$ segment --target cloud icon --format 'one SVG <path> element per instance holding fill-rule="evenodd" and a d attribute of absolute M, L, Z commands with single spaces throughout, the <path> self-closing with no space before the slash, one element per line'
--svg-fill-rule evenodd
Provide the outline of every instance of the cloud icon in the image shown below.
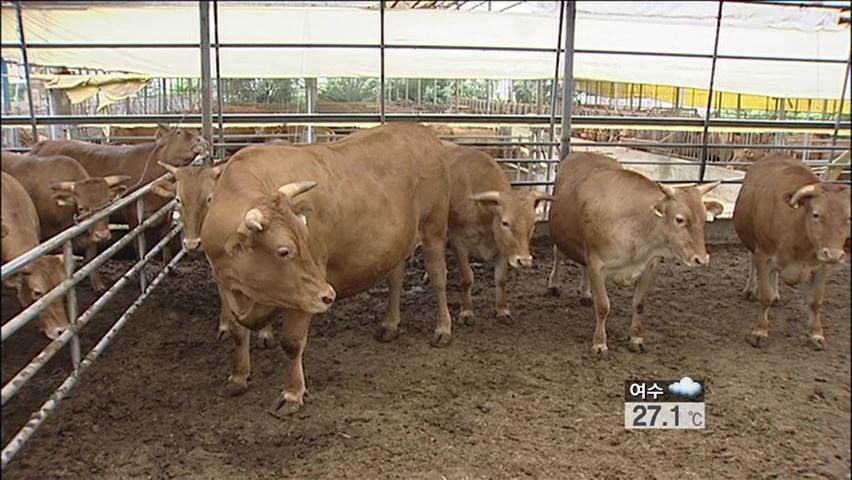
<path fill-rule="evenodd" d="M 689 377 L 684 377 L 676 382 L 669 385 L 668 388 L 669 392 L 676 395 L 688 398 L 694 398 L 702 392 L 702 388 L 700 384 Z"/>

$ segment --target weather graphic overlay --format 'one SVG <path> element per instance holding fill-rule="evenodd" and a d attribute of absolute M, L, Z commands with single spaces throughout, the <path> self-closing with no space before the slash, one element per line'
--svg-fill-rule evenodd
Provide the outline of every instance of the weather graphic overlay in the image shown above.
<path fill-rule="evenodd" d="M 624 420 L 626 429 L 704 429 L 706 421 L 705 410 L 705 393 L 704 382 L 687 376 L 677 380 L 625 380 L 625 409 Z"/>

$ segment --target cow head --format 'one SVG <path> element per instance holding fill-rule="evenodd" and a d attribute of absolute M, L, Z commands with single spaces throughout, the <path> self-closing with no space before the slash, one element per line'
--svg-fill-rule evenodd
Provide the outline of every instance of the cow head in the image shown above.
<path fill-rule="evenodd" d="M 246 294 L 260 303 L 302 310 L 311 313 L 326 312 L 337 296 L 334 290 L 326 281 L 324 270 L 320 268 L 310 249 L 309 240 L 310 220 L 293 208 L 298 197 L 316 186 L 315 182 L 305 181 L 282 185 L 274 196 L 268 197 L 245 212 L 236 232 L 226 241 L 225 250 L 231 257 L 238 257 L 247 273 L 243 286 Z"/>
<path fill-rule="evenodd" d="M 848 253 L 848 245 L 850 234 L 850 186 L 844 185 L 817 183 L 803 186 L 794 192 L 785 194 L 784 201 L 793 208 L 801 208 L 802 212 L 805 232 L 812 245 L 816 248 L 817 259 L 822 262 L 833 263 L 841 262 Z"/>
<path fill-rule="evenodd" d="M 53 198 L 59 206 L 74 209 L 74 218 L 76 223 L 90 216 L 97 211 L 105 207 L 123 193 L 128 188 L 123 183 L 131 178 L 125 174 L 105 177 L 93 177 L 78 181 L 66 181 L 53 184 L 49 187 L 54 191 Z M 92 242 L 99 243 L 107 242 L 111 237 L 109 229 L 109 219 L 105 217 L 90 227 L 89 232 L 89 237 Z"/>
<path fill-rule="evenodd" d="M 24 267 L 5 281 L 3 285 L 15 289 L 20 303 L 25 308 L 37 301 L 55 287 L 65 280 L 62 255 L 44 255 Z M 39 313 L 38 317 L 43 331 L 48 338 L 53 340 L 59 337 L 63 331 L 70 326 L 63 300 L 59 299 L 50 304 Z"/>
<path fill-rule="evenodd" d="M 532 266 L 532 256 L 530 252 L 530 243 L 535 225 L 535 209 L 541 201 L 552 199 L 547 195 L 539 191 L 517 190 L 511 190 L 506 192 L 494 191 L 479 192 L 471 195 L 470 199 L 485 206 L 493 211 L 492 232 L 500 255 L 508 260 L 510 266 L 516 268 L 520 266 L 527 267 Z"/>
<path fill-rule="evenodd" d="M 152 192 L 165 198 L 176 198 L 179 212 L 184 226 L 184 237 L 183 244 L 186 250 L 190 252 L 198 251 L 201 244 L 200 234 L 202 225 L 213 197 L 213 191 L 219 176 L 225 167 L 225 162 L 212 166 L 195 166 L 175 167 L 166 163 L 158 162 L 162 167 L 174 175 L 174 182 L 168 181 L 159 181 L 153 185 Z"/>
<path fill-rule="evenodd" d="M 765 156 L 767 152 L 766 150 L 762 150 L 746 148 L 747 149 L 738 149 L 734 150 L 731 160 L 731 163 L 752 163 L 761 158 Z"/>
<path fill-rule="evenodd" d="M 155 135 L 155 140 L 159 154 L 159 160 L 172 165 L 179 166 L 183 166 L 188 164 L 199 155 L 203 157 L 210 155 L 210 144 L 195 130 L 189 129 L 179 126 L 171 128 L 165 125 L 159 124 Z"/>
<path fill-rule="evenodd" d="M 658 225 L 662 232 L 667 247 L 673 256 L 688 266 L 704 266 L 709 264 L 710 257 L 706 250 L 704 235 L 704 227 L 708 209 L 721 213 L 722 207 L 721 203 L 715 200 L 704 201 L 702 197 L 721 183 L 716 182 L 695 186 L 674 187 L 658 183 L 664 197 L 652 207 L 652 214 L 658 217 Z"/>

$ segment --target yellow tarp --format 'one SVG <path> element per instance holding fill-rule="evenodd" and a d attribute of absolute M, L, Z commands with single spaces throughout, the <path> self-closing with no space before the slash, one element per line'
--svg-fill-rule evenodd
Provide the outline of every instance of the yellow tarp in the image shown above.
<path fill-rule="evenodd" d="M 49 89 L 55 89 L 64 90 L 72 104 L 80 103 L 96 95 L 100 92 L 98 110 L 103 110 L 116 101 L 135 95 L 151 80 L 151 76 L 131 75 L 99 75 L 95 76 L 75 75 L 61 75 L 37 74 L 32 77 L 42 80 Z"/>

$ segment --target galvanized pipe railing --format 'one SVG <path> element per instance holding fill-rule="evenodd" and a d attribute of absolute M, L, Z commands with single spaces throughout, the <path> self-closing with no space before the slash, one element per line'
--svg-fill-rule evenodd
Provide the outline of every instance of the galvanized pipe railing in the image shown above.
<path fill-rule="evenodd" d="M 180 234 L 183 226 L 179 225 L 171 230 L 154 248 L 124 274 L 76 319 L 71 328 L 67 330 L 49 344 L 27 365 L 2 387 L 2 405 L 6 404 L 28 380 L 32 377 L 63 347 L 71 340 L 72 343 L 82 329 L 130 280 L 133 276 L 140 272 L 171 240 Z M 79 361 L 75 368 L 79 368 Z"/>
<path fill-rule="evenodd" d="M 2 451 L 2 469 L 5 469 L 27 441 L 56 409 L 60 403 L 67 395 L 80 381 L 82 376 L 109 344 L 133 314 L 162 280 L 183 257 L 187 251 L 181 249 L 150 283 L 146 289 L 121 316 L 111 328 L 89 352 L 81 362 L 79 368 L 69 375 L 45 403 L 34 412 L 29 420 L 4 447 Z"/>
<path fill-rule="evenodd" d="M 2 325 L 0 329 L 0 343 L 4 341 L 33 319 L 48 305 L 58 299 L 105 262 L 128 244 L 138 235 L 172 209 L 177 201 L 172 200 L 142 223 L 118 240 L 71 276 L 65 280 L 13 318 Z M 30 252 L 37 250 L 33 248 Z"/>

